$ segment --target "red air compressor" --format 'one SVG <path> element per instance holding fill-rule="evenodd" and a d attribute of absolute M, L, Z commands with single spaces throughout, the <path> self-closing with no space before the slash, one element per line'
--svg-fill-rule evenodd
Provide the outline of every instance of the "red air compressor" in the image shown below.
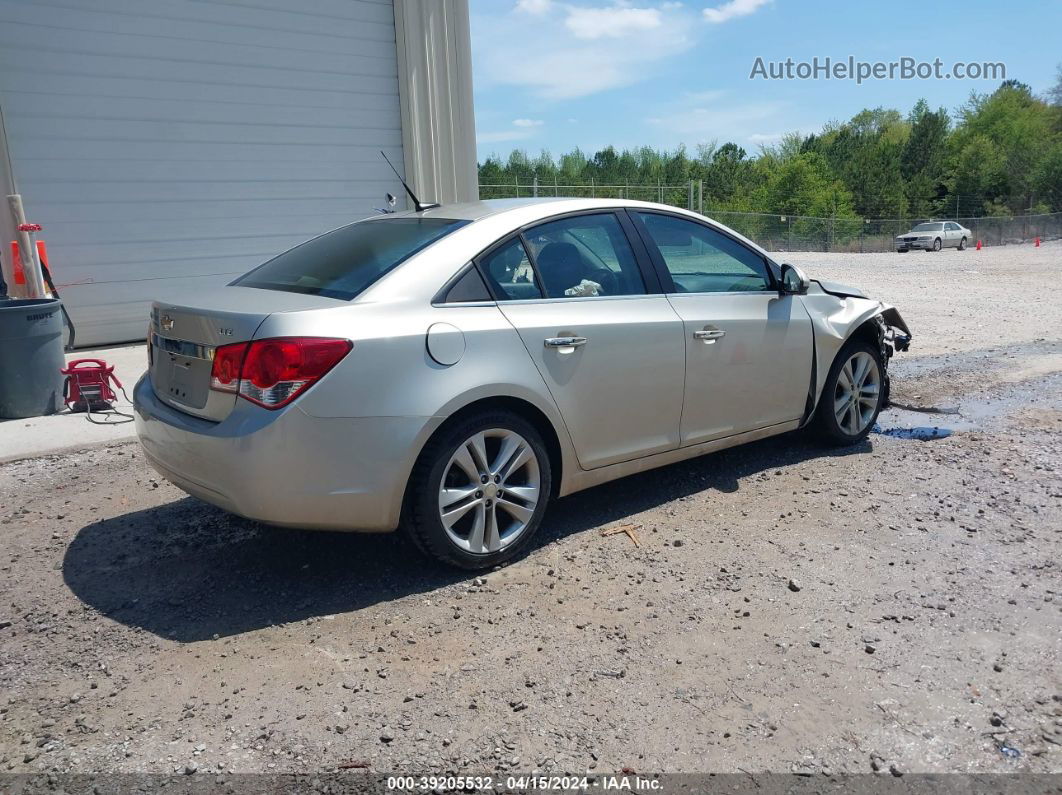
<path fill-rule="evenodd" d="M 114 374 L 114 367 L 99 359 L 77 359 L 69 362 L 67 368 L 60 371 L 66 378 L 64 389 L 64 400 L 72 412 L 111 410 L 118 396 L 111 387 L 111 382 L 124 392 L 122 385 Z"/>

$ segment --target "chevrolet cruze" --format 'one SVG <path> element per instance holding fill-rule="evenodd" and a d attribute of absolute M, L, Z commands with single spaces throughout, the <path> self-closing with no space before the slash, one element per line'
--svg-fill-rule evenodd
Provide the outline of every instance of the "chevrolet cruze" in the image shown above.
<path fill-rule="evenodd" d="M 237 514 L 279 526 L 387 532 L 400 528 L 428 555 L 471 570 L 492 566 L 527 549 L 551 500 L 616 478 L 810 425 L 828 442 L 851 445 L 865 439 L 887 397 L 889 357 L 908 346 L 911 334 L 897 311 L 850 288 L 810 279 L 792 265 L 780 265 L 754 243 L 701 215 L 662 205 L 619 200 L 539 199 L 488 201 L 381 215 L 336 229 L 288 251 L 212 293 L 184 302 L 155 302 L 150 322 L 149 370 L 134 389 L 137 431 L 150 464 L 184 491 Z"/>

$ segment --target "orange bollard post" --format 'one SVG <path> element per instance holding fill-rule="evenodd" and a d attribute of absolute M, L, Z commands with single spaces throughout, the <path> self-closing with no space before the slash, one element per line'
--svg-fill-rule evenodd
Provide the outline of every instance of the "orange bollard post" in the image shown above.
<path fill-rule="evenodd" d="M 21 260 L 19 244 L 17 241 L 11 241 L 11 252 L 13 271 L 14 284 L 19 285 L 26 285 L 26 280 L 25 271 Z"/>

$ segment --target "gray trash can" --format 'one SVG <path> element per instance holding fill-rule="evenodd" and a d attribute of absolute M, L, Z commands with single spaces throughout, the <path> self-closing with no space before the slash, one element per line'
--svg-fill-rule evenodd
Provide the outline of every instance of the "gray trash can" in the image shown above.
<path fill-rule="evenodd" d="M 0 418 L 13 419 L 53 414 L 63 407 L 63 377 L 59 371 L 65 367 L 63 344 L 63 319 L 60 300 L 56 299 L 0 300 Z"/>

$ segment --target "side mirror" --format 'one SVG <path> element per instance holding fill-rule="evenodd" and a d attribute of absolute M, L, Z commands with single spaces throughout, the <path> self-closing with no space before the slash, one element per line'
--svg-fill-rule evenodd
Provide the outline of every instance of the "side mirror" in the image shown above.
<path fill-rule="evenodd" d="M 810 280 L 802 270 L 796 266 L 786 263 L 781 266 L 781 278 L 783 291 L 788 294 L 804 295 L 810 287 Z"/>

